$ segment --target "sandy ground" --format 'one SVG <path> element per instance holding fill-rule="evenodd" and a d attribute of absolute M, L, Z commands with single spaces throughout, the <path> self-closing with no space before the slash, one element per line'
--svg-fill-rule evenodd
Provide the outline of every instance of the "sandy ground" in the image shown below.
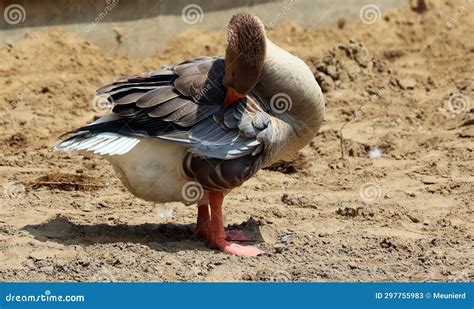
<path fill-rule="evenodd" d="M 372 281 L 474 281 L 473 212 L 474 89 L 472 71 L 474 64 L 474 5 L 447 4 L 442 1 L 429 1 L 427 10 L 407 6 L 397 11 L 386 12 L 375 24 L 338 22 L 342 28 L 307 29 L 292 23 L 284 23 L 269 31 L 269 36 L 280 45 L 303 58 L 310 66 L 326 92 L 327 115 L 320 134 L 295 159 L 262 171 L 226 198 L 225 223 L 243 228 L 268 255 L 256 258 L 241 258 L 211 250 L 192 238 L 196 208 L 175 203 L 157 205 L 134 198 L 118 181 L 108 163 L 97 156 L 54 153 L 50 150 L 60 134 L 90 121 L 104 112 L 91 103 L 95 89 L 121 75 L 137 74 L 156 69 L 161 64 L 177 62 L 194 56 L 220 54 L 224 51 L 224 32 L 204 33 L 194 29 L 177 38 L 162 54 L 145 59 L 132 59 L 111 54 L 59 29 L 28 36 L 14 45 L 0 47 L 0 186 L 0 279 L 6 281 Z M 344 152 L 341 159 L 341 126 Z"/>

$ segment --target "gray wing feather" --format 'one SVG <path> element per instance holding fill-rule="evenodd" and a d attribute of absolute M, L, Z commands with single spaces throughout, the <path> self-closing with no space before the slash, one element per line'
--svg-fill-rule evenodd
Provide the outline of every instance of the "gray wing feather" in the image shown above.
<path fill-rule="evenodd" d="M 224 115 L 224 117 L 223 122 L 225 126 L 229 128 L 234 129 L 238 127 L 239 119 L 240 118 L 235 117 L 233 111 L 227 111 Z"/>
<path fill-rule="evenodd" d="M 191 115 L 196 113 L 198 109 L 198 105 L 191 101 L 188 100 L 175 111 L 164 119 L 164 121 L 166 121 L 176 123 L 180 120 L 187 115 Z"/>
<path fill-rule="evenodd" d="M 97 90 L 97 95 L 106 96 L 108 100 L 114 103 L 113 112 L 120 116 L 120 120 L 89 125 L 84 129 L 108 131 L 131 135 L 147 135 L 160 139 L 181 143 L 187 145 L 191 153 L 203 157 L 227 160 L 249 155 L 256 156 L 263 152 L 267 143 L 271 140 L 271 116 L 264 110 L 255 97 L 251 95 L 230 107 L 221 106 L 226 93 L 222 81 L 225 69 L 223 58 L 202 57 L 140 76 L 124 77 Z M 127 145 L 109 139 L 107 144 L 102 147 L 113 149 L 115 143 L 126 149 Z M 95 144 L 101 143 L 95 140 Z"/>
<path fill-rule="evenodd" d="M 146 108 L 161 104 L 175 98 L 179 96 L 179 94 L 173 86 L 163 86 L 148 92 L 144 95 L 136 102 L 136 106 L 142 108 Z"/>
<path fill-rule="evenodd" d="M 151 117 L 163 117 L 168 115 L 178 110 L 184 106 L 191 104 L 188 99 L 187 99 L 180 97 L 176 97 L 159 106 L 147 113 Z"/>

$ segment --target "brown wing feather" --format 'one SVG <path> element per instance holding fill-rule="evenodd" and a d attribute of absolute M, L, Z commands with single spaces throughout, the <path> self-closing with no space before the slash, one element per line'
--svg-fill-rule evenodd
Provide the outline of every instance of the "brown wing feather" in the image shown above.
<path fill-rule="evenodd" d="M 184 106 L 189 105 L 189 104 L 196 105 L 197 104 L 192 103 L 187 99 L 180 97 L 176 97 L 166 102 L 158 107 L 157 107 L 147 114 L 151 117 L 163 117 L 168 115 L 178 110 Z"/>
<path fill-rule="evenodd" d="M 179 96 L 179 94 L 176 90 L 174 86 L 163 86 L 148 92 L 143 96 L 136 102 L 136 106 L 142 108 L 148 108 L 166 102 Z"/>

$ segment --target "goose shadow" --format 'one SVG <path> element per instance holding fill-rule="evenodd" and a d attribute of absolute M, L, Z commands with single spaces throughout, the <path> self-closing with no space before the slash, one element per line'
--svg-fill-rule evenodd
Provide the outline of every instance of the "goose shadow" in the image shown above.
<path fill-rule="evenodd" d="M 157 251 L 171 252 L 175 252 L 187 250 L 209 250 L 204 244 L 193 236 L 193 232 L 195 228 L 195 224 L 187 224 L 165 223 L 157 224 L 147 223 L 135 225 L 122 224 L 112 225 L 103 223 L 99 224 L 79 224 L 71 221 L 66 217 L 59 215 L 47 221 L 39 224 L 23 226 L 22 230 L 26 231 L 32 235 L 35 239 L 43 242 L 52 241 L 66 246 L 77 245 L 86 246 L 98 244 L 125 243 L 143 244 Z M 248 220 L 238 225 L 233 225 L 229 228 L 236 229 L 241 229 L 253 240 L 251 244 L 262 243 L 263 239 L 258 223 L 252 217 Z"/>

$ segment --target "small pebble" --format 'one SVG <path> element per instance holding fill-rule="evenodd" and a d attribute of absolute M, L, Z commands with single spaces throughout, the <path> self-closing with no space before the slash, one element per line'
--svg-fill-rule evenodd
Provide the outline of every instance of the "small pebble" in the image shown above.
<path fill-rule="evenodd" d="M 275 252 L 278 253 L 282 253 L 284 251 L 285 247 L 283 244 L 277 244 L 273 247 L 275 248 Z"/>

